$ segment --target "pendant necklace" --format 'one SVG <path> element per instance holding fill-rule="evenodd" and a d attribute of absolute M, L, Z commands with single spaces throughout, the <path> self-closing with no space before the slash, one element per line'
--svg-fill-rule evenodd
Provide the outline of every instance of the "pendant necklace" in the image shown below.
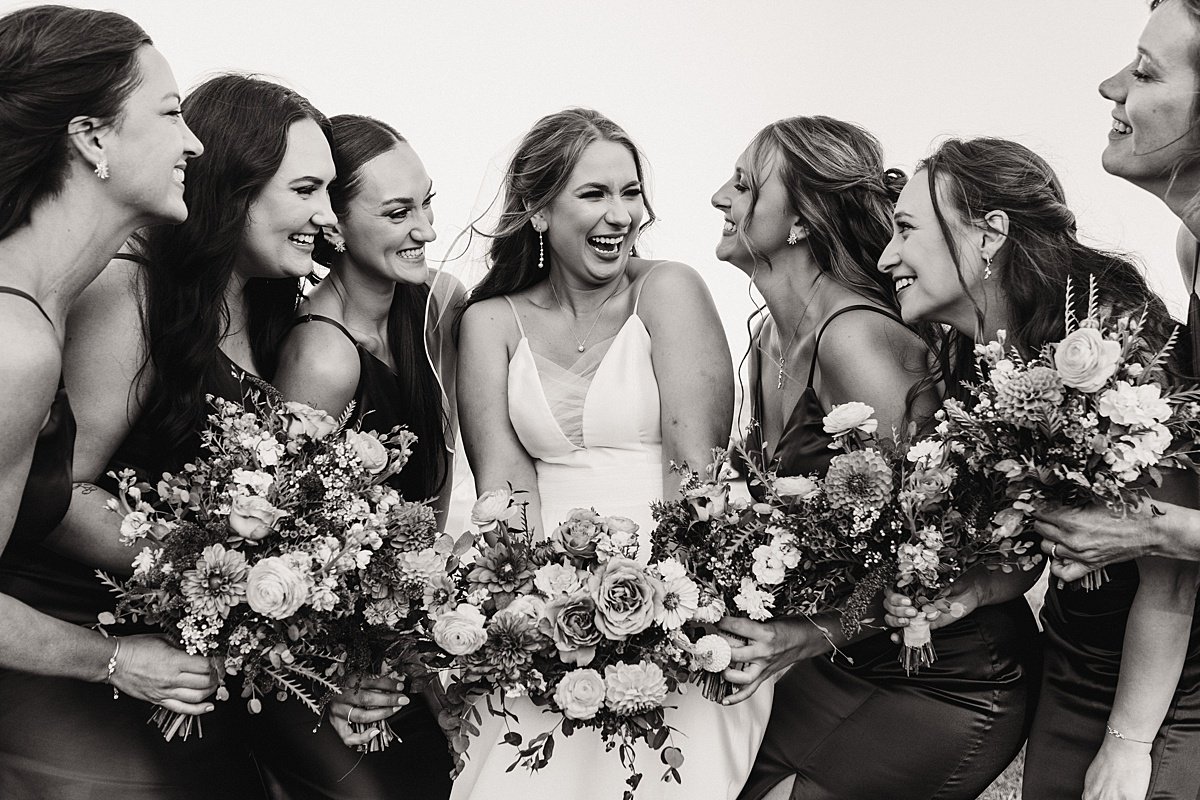
<path fill-rule="evenodd" d="M 584 338 L 581 341 L 576 335 L 573 325 L 569 325 L 569 327 L 572 337 L 577 343 L 577 351 L 582 354 L 586 348 L 586 342 L 594 331 L 602 311 L 607 302 L 612 299 L 620 288 L 618 278 L 617 286 L 599 306 L 592 324 Z M 559 296 L 552 280 L 548 278 L 547 279 L 557 304 L 564 313 L 568 313 Z"/>
<path fill-rule="evenodd" d="M 823 271 L 818 277 L 801 311 L 800 317 L 793 331 L 786 347 L 780 351 L 777 361 L 779 367 L 777 389 L 782 391 L 785 381 L 785 368 L 787 355 L 794 344 L 799 331 L 805 318 L 807 310 L 811 303 L 824 276 Z"/>

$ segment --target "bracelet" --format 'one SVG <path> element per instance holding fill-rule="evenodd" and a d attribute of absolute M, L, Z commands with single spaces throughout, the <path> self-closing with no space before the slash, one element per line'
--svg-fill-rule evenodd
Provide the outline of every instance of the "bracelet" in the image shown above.
<path fill-rule="evenodd" d="M 1149 741 L 1133 739 L 1126 736 L 1119 730 L 1106 723 L 1105 727 L 1107 736 L 1108 734 L 1118 739 L 1131 742 L 1152 745 L 1154 740 Z"/>
<path fill-rule="evenodd" d="M 107 669 L 105 681 L 111 685 L 113 676 L 116 670 L 118 656 L 120 651 L 121 643 L 119 637 L 113 637 L 115 642 L 115 649 L 107 664 Z M 113 685 L 113 700 L 119 699 L 119 690 Z"/>

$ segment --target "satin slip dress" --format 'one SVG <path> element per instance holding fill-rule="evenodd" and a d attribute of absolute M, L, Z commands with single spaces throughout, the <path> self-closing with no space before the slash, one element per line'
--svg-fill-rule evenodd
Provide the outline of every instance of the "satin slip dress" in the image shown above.
<path fill-rule="evenodd" d="M 535 462 L 542 509 L 542 531 L 553 530 L 575 507 L 592 507 L 605 516 L 625 516 L 637 522 L 644 550 L 654 525 L 649 504 L 663 495 L 663 466 L 660 395 L 651 357 L 651 338 L 638 313 L 641 289 L 653 266 L 634 284 L 635 300 L 630 316 L 612 339 L 593 344 L 567 369 L 531 349 L 516 305 L 507 297 L 520 338 L 510 359 L 507 390 L 510 419 L 520 441 Z M 640 800 L 699 798 L 722 800 L 734 798 L 748 774 L 769 714 L 771 691 L 761 691 L 748 702 L 728 708 L 708 701 L 694 685 L 686 694 L 672 694 L 667 700 L 666 722 L 680 730 L 672 742 L 683 751 L 682 785 L 658 780 L 665 768 L 657 754 L 638 743 L 635 763 L 644 776 L 635 796 Z M 507 730 L 503 720 L 482 709 L 481 734 L 471 740 L 465 771 L 456 779 L 451 797 L 479 800 L 620 800 L 627 775 L 615 751 L 605 753 L 598 733 L 583 729 L 566 738 L 558 733 L 550 765 L 533 775 L 520 766 L 507 773 L 517 749 L 500 741 Z M 505 699 L 505 706 L 517 714 L 525 741 L 554 726 L 527 698 Z"/>
<path fill-rule="evenodd" d="M 784 778 L 795 774 L 792 800 L 973 800 L 1002 772 L 1022 746 L 1036 677 L 1036 624 L 1023 597 L 1003 604 L 981 608 L 962 620 L 933 632 L 938 660 L 915 676 L 908 676 L 898 661 L 899 649 L 885 630 L 843 648 L 844 656 L 818 657 L 796 663 L 776 684 L 775 700 L 765 738 L 741 800 L 759 800 Z M 853 305 L 834 311 L 817 332 L 805 390 L 784 425 L 773 456 L 779 476 L 823 475 L 837 452 L 828 447 L 832 439 L 823 429 L 824 410 L 813 385 L 821 338 L 832 319 L 848 312 L 880 313 L 904 324 L 888 312 L 871 305 Z M 754 419 L 762 419 L 764 404 L 762 393 L 763 367 L 758 347 L 753 343 L 757 391 L 751 396 Z M 753 426 L 747 436 L 747 450 L 752 457 L 763 452 L 760 430 Z"/>

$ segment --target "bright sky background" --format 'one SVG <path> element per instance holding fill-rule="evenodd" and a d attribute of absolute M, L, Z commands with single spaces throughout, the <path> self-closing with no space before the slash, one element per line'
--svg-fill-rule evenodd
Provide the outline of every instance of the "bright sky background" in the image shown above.
<path fill-rule="evenodd" d="M 1044 155 L 1059 171 L 1086 239 L 1137 254 L 1175 314 L 1182 314 L 1186 295 L 1172 256 L 1177 221 L 1157 199 L 1102 171 L 1099 157 L 1111 124 L 1111 105 L 1097 94 L 1097 83 L 1130 61 L 1149 10 L 1145 0 L 1007 0 L 995 4 L 957 0 L 741 0 L 734 2 L 707 0 L 476 0 L 202 1 L 106 0 L 91 5 L 122 11 L 145 27 L 171 64 L 184 91 L 218 71 L 257 72 L 295 87 L 327 114 L 366 113 L 391 123 L 409 138 L 435 182 L 438 241 L 429 251 L 438 256 L 483 203 L 485 172 L 496 169 L 537 117 L 575 104 L 597 108 L 623 126 L 645 151 L 652 169 L 651 196 L 661 220 L 645 241 L 647 254 L 689 262 L 706 278 L 721 311 L 736 359 L 745 348 L 744 319 L 751 308 L 744 276 L 712 255 L 723 221 L 708 201 L 754 133 L 771 120 L 798 114 L 826 114 L 858 122 L 881 138 L 891 164 L 907 169 L 944 136 L 996 135 L 1017 139 Z M 30 5 L 0 2 L 0 12 Z"/>

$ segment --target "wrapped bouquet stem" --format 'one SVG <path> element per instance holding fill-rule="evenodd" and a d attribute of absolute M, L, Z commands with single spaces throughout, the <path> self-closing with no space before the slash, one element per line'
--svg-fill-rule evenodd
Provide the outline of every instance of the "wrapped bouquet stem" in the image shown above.
<path fill-rule="evenodd" d="M 917 674 L 920 669 L 932 665 L 936 657 L 929 620 L 926 612 L 922 611 L 910 619 L 907 626 L 903 628 L 903 640 L 900 661 L 908 674 Z"/>

